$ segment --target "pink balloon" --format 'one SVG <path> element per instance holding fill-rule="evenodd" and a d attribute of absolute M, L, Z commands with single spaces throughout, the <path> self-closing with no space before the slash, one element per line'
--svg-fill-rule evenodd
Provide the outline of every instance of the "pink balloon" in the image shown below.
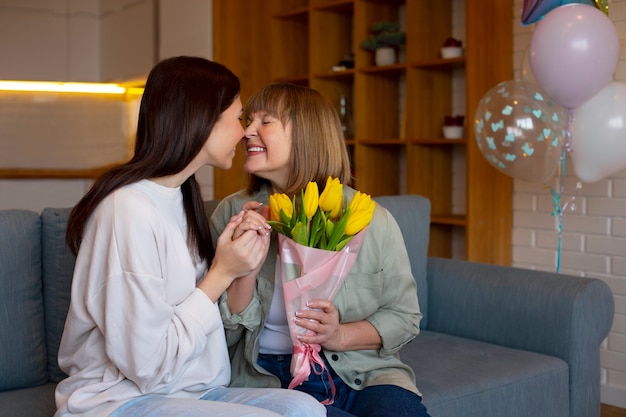
<path fill-rule="evenodd" d="M 626 84 L 618 82 L 611 82 L 590 99 L 573 111 L 571 154 L 572 163 L 576 176 L 584 182 L 591 183 L 626 169 Z"/>
<path fill-rule="evenodd" d="M 569 4 L 555 8 L 537 23 L 530 42 L 529 55 L 532 72 L 541 88 L 553 99 L 562 106 L 572 108 L 579 106 L 599 91 L 611 81 L 619 59 L 619 39 L 616 29 L 608 16 L 595 7 L 584 4 Z"/>

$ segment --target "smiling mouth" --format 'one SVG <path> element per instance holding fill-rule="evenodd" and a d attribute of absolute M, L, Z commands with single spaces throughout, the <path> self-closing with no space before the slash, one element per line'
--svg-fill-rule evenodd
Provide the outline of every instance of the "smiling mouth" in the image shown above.
<path fill-rule="evenodd" d="M 264 147 L 254 146 L 250 146 L 252 147 L 248 147 L 247 150 L 248 153 L 257 152 L 265 152 L 266 149 Z"/>

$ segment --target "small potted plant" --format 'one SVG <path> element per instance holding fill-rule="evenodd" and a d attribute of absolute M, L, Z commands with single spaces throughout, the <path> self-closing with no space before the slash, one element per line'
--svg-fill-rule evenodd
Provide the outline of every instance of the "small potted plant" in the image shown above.
<path fill-rule="evenodd" d="M 449 116 L 445 116 L 444 122 L 443 131 L 444 138 L 449 139 L 461 139 L 464 135 L 464 115 L 459 115 L 453 116 L 447 115 Z"/>
<path fill-rule="evenodd" d="M 375 59 L 376 65 L 389 65 L 396 63 L 396 48 L 406 43 L 406 36 L 404 32 L 400 31 L 400 25 L 396 22 L 387 22 L 383 21 L 374 23 L 371 27 L 372 34 L 367 38 L 361 42 L 361 48 L 366 50 L 375 52 Z"/>
<path fill-rule="evenodd" d="M 461 57 L 463 54 L 462 41 L 452 37 L 448 37 L 441 48 L 441 54 L 442 58 L 447 59 Z"/>

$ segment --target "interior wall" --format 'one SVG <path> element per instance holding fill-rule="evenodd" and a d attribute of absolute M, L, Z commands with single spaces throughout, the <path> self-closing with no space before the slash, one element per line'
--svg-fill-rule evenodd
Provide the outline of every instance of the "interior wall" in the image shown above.
<path fill-rule="evenodd" d="M 532 183 L 515 179 L 514 184 L 513 209 L 513 265 L 524 268 L 555 271 L 559 262 L 561 272 L 569 274 L 602 279 L 609 284 L 615 296 L 615 314 L 612 329 L 601 350 L 602 382 L 602 402 L 626 409 L 626 169 L 594 183 L 581 183 L 582 188 L 576 191 L 577 179 L 573 172 L 571 161 L 567 158 L 561 197 L 556 201 L 543 183 Z M 522 0 L 514 0 L 514 64 L 516 71 L 516 79 L 522 80 L 521 71 L 535 25 L 522 26 L 521 21 Z M 614 0 L 609 3 L 609 17 L 613 22 L 622 43 L 626 38 L 626 1 Z M 626 56 L 623 45 L 614 81 L 626 82 Z M 559 218 L 553 214 L 555 202 L 560 206 L 568 205 L 562 216 L 562 248 L 559 252 Z M 557 174 L 549 185 L 560 192 Z M 573 137 L 572 151 L 576 153 L 576 143 Z"/>
<path fill-rule="evenodd" d="M 212 58 L 212 0 L 186 0 L 184 9 L 176 0 L 28 0 L 0 0 L 0 80 L 98 81 L 111 80 L 141 83 L 157 60 L 174 55 L 194 55 Z M 18 93 L 0 92 L 0 169 L 72 169 L 95 168 L 124 161 L 131 156 L 139 102 L 136 98 L 127 99 L 115 96 L 70 95 L 46 93 Z M 74 205 L 90 187 L 92 180 L 22 179 L 0 179 L 0 209 L 24 208 L 39 212 L 47 206 L 65 207 Z M 211 167 L 205 167 L 196 174 L 206 199 L 213 196 L 213 175 Z"/>

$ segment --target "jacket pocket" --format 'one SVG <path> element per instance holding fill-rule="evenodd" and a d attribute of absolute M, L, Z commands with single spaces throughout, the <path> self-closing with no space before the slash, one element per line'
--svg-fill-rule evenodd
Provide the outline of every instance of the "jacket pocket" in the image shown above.
<path fill-rule="evenodd" d="M 335 303 L 340 313 L 340 318 L 341 322 L 351 322 L 365 319 L 377 311 L 379 307 L 383 289 L 383 271 L 375 273 L 370 273 L 356 272 L 349 275 L 344 283 L 342 290 L 339 293 Z"/>

